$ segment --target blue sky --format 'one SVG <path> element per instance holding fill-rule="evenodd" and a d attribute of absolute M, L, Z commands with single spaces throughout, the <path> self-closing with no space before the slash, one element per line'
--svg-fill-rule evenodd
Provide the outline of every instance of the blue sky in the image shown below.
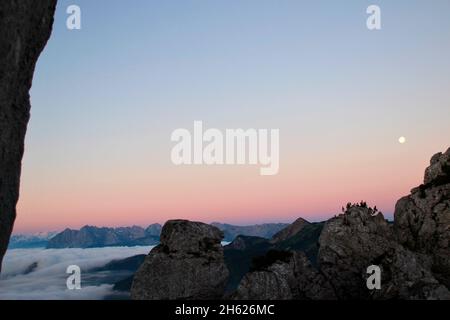
<path fill-rule="evenodd" d="M 383 168 L 379 191 L 361 186 L 368 196 L 392 213 L 395 199 L 417 183 L 430 156 L 448 146 L 450 111 L 450 59 L 450 1 L 279 1 L 256 0 L 234 1 L 121 1 L 117 0 L 69 1 L 59 0 L 53 34 L 37 66 L 32 92 L 32 115 L 27 140 L 18 228 L 41 228 L 63 212 L 67 219 L 66 224 L 83 224 L 89 215 L 97 217 L 93 222 L 108 224 L 111 216 L 109 200 L 122 209 L 140 201 L 134 188 L 160 191 L 159 198 L 179 197 L 189 184 L 188 176 L 197 181 L 199 190 L 208 189 L 208 179 L 197 179 L 194 170 L 178 181 L 170 162 L 170 134 L 175 128 L 192 126 L 193 120 L 201 120 L 209 126 L 220 128 L 280 128 L 282 172 L 277 181 L 249 181 L 249 187 L 254 189 L 252 198 L 244 201 L 232 190 L 226 177 L 217 173 L 215 182 L 232 202 L 241 204 L 214 215 L 221 210 L 217 201 L 205 206 L 200 205 L 201 197 L 186 205 L 190 216 L 201 219 L 208 214 L 213 218 L 240 222 L 236 217 L 248 213 L 252 218 L 264 204 L 261 199 L 270 198 L 272 206 L 258 216 L 262 220 L 289 220 L 300 212 L 312 217 L 329 214 L 342 205 L 334 201 L 361 195 L 348 185 L 346 194 L 335 195 L 333 182 L 338 176 L 316 174 L 344 152 L 349 156 L 332 170 L 347 172 L 353 182 L 363 173 Z M 182 209 L 171 208 L 161 213 L 163 204 L 153 208 L 150 199 L 130 213 L 127 221 L 116 212 L 117 223 L 152 222 L 182 215 Z M 292 190 L 295 184 L 292 177 L 298 178 L 299 183 L 312 184 L 311 179 L 318 179 L 317 185 L 330 185 L 328 191 L 319 188 L 329 203 L 313 205 Z M 382 31 L 369 31 L 366 27 L 366 7 L 371 4 L 380 5 L 382 12 Z M 66 30 L 67 6 L 78 4 L 82 11 L 82 30 Z M 396 141 L 402 134 L 408 138 L 409 145 L 399 152 Z M 266 192 L 284 185 L 284 194 L 271 197 Z M 232 175 L 243 176 L 255 174 L 245 168 Z M 82 206 L 88 195 L 91 202 L 101 199 L 96 205 Z M 391 174 L 400 170 L 401 179 L 395 180 Z M 403 164 L 408 158 L 411 163 L 407 170 Z M 34 219 L 34 215 L 45 216 L 41 221 Z M 360 173 L 351 169 L 364 166 Z M 51 205 L 53 197 L 61 200 Z M 114 202 L 123 195 L 121 204 Z"/>

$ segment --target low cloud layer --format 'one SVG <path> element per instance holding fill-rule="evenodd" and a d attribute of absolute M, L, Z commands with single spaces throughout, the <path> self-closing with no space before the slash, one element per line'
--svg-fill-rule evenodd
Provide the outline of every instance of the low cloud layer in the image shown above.
<path fill-rule="evenodd" d="M 106 248 L 78 249 L 21 249 L 9 250 L 5 257 L 0 282 L 0 300 L 11 299 L 17 300 L 28 299 L 34 300 L 65 299 L 102 299 L 106 296 L 114 295 L 111 284 L 83 285 L 83 272 L 87 272 L 93 268 L 102 266 L 113 260 L 121 259 L 140 254 L 148 254 L 152 247 L 110 247 Z M 67 290 L 66 285 L 67 276 L 66 270 L 69 265 L 77 265 L 81 268 L 82 290 Z M 35 268 L 29 267 L 36 263 Z M 28 274 L 24 274 L 31 270 Z"/>

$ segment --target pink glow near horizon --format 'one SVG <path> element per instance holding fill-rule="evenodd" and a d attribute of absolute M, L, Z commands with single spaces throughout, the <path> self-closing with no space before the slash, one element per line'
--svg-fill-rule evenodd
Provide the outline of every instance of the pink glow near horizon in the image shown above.
<path fill-rule="evenodd" d="M 340 213 L 340 208 L 348 202 L 367 201 L 388 215 L 393 213 L 395 202 L 402 196 L 408 194 L 410 189 L 422 182 L 424 168 L 428 165 L 430 154 L 420 154 L 413 148 L 401 145 L 391 154 L 379 154 L 376 149 L 359 154 L 319 153 L 314 157 L 304 158 L 299 155 L 283 156 L 279 175 L 271 177 L 259 176 L 256 167 L 249 166 L 209 167 L 162 167 L 153 172 L 143 173 L 132 169 L 126 174 L 118 172 L 116 176 L 102 176 L 101 169 L 95 177 L 85 173 L 66 172 L 60 179 L 37 182 L 27 180 L 28 174 L 25 166 L 25 178 L 18 210 L 18 216 L 15 233 L 58 230 L 66 228 L 79 228 L 85 225 L 112 226 L 148 225 L 152 223 L 163 223 L 167 220 L 180 218 L 208 222 L 216 221 L 237 224 L 249 224 L 271 222 L 290 222 L 301 216 L 312 221 L 323 220 Z"/>

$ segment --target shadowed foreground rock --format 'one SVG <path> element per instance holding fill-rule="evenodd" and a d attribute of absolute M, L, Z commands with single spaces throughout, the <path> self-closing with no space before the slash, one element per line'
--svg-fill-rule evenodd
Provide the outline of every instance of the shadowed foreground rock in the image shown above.
<path fill-rule="evenodd" d="M 410 195 L 399 200 L 396 205 L 395 214 L 395 233 L 400 243 L 407 248 L 430 257 L 432 262 L 432 270 L 435 276 L 450 289 L 450 147 L 444 154 L 438 153 L 432 157 L 430 165 L 426 170 L 424 180 L 424 184 L 412 190 Z"/>
<path fill-rule="evenodd" d="M 287 300 L 291 299 L 312 300 L 324 300 L 337 299 L 329 282 L 312 265 L 303 252 L 271 251 L 260 262 L 259 270 L 249 272 L 243 279 L 240 284 L 234 297 L 235 299 L 264 300 Z"/>
<path fill-rule="evenodd" d="M 173 220 L 167 222 L 163 227 L 161 235 L 161 244 L 152 250 L 134 277 L 131 293 L 132 299 L 144 300 L 165 299 L 215 299 L 222 298 L 228 277 L 228 270 L 225 265 L 221 243 L 224 234 L 216 227 L 202 223 L 183 220 Z"/>
<path fill-rule="evenodd" d="M 450 299 L 450 292 L 435 278 L 430 270 L 429 258 L 415 253 L 406 249 L 395 241 L 395 237 L 392 228 L 384 219 L 382 213 L 375 213 L 369 208 L 355 206 L 348 209 L 346 213 L 328 221 L 325 226 L 320 237 L 319 264 L 320 270 L 332 284 L 339 299 Z M 368 290 L 366 283 L 368 277 L 367 268 L 372 265 L 381 267 L 382 283 L 380 290 Z"/>
<path fill-rule="evenodd" d="M 0 271 L 3 256 L 6 250 L 16 215 L 16 204 L 18 199 L 21 168 L 21 162 L 24 150 L 24 140 L 30 113 L 30 106 L 29 91 L 31 87 L 35 64 L 46 43 L 50 36 L 53 22 L 53 17 L 57 0 L 0 0 L 0 7 Z"/>
<path fill-rule="evenodd" d="M 320 269 L 333 284 L 336 289 L 337 296 L 342 299 L 353 298 L 362 298 L 368 295 L 368 291 L 364 279 L 367 278 L 365 273 L 368 266 L 374 264 L 376 258 L 381 257 L 392 248 L 395 248 L 396 244 L 393 240 L 393 234 L 388 223 L 380 213 L 374 216 L 365 208 L 355 206 L 348 209 L 345 213 L 327 221 L 320 237 L 319 264 Z"/>

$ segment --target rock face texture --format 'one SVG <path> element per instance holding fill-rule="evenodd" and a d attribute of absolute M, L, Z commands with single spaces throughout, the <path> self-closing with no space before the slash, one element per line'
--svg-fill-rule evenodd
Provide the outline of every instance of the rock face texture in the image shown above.
<path fill-rule="evenodd" d="M 173 220 L 167 222 L 163 227 L 161 235 L 161 244 L 154 248 L 147 257 L 143 264 L 135 275 L 132 286 L 131 293 L 132 298 L 140 300 L 169 299 L 215 299 L 222 298 L 228 277 L 228 270 L 225 265 L 222 246 L 223 232 L 213 226 L 198 222 L 192 222 L 184 220 Z"/>
<path fill-rule="evenodd" d="M 393 234 L 388 223 L 380 213 L 374 216 L 365 208 L 355 206 L 350 208 L 343 214 L 327 221 L 320 237 L 319 264 L 320 268 L 331 281 L 336 289 L 338 296 L 343 299 L 364 297 L 368 291 L 364 280 L 366 276 L 365 272 L 367 267 L 373 264 L 375 259 L 384 255 L 390 249 L 394 247 Z"/>
<path fill-rule="evenodd" d="M 450 292 L 435 278 L 430 270 L 430 263 L 428 257 L 417 254 L 404 248 L 396 242 L 393 230 L 381 213 L 374 213 L 372 209 L 365 207 L 353 206 L 342 215 L 328 221 L 325 226 L 320 237 L 319 264 L 320 270 L 332 284 L 339 299 L 450 299 Z M 372 265 L 381 267 L 382 285 L 380 290 L 368 290 L 366 283 L 368 277 L 367 268 Z"/>
<path fill-rule="evenodd" d="M 409 249 L 426 255 L 430 257 L 432 261 L 432 270 L 435 276 L 450 289 L 450 148 L 444 154 L 438 153 L 432 157 L 430 165 L 425 171 L 424 184 L 412 190 L 410 195 L 399 200 L 396 204 L 394 230 L 399 242 L 405 247 Z"/>
<path fill-rule="evenodd" d="M 275 251 L 270 251 L 259 263 L 258 269 L 248 273 L 241 282 L 237 290 L 235 297 L 236 299 L 255 300 L 259 299 L 268 300 L 287 300 L 291 299 L 312 300 L 325 300 L 336 299 L 333 289 L 330 284 L 323 275 L 318 272 L 311 264 L 307 257 L 301 252 Z"/>
<path fill-rule="evenodd" d="M 0 5 L 0 136 L 0 265 L 8 244 L 16 214 L 16 204 L 18 199 L 21 168 L 21 162 L 24 150 L 24 140 L 30 113 L 30 106 L 29 91 L 31 87 L 35 65 L 39 56 L 50 36 L 53 23 L 53 17 L 57 0 L 42 0 L 38 1 L 30 0 L 1 0 Z"/>

